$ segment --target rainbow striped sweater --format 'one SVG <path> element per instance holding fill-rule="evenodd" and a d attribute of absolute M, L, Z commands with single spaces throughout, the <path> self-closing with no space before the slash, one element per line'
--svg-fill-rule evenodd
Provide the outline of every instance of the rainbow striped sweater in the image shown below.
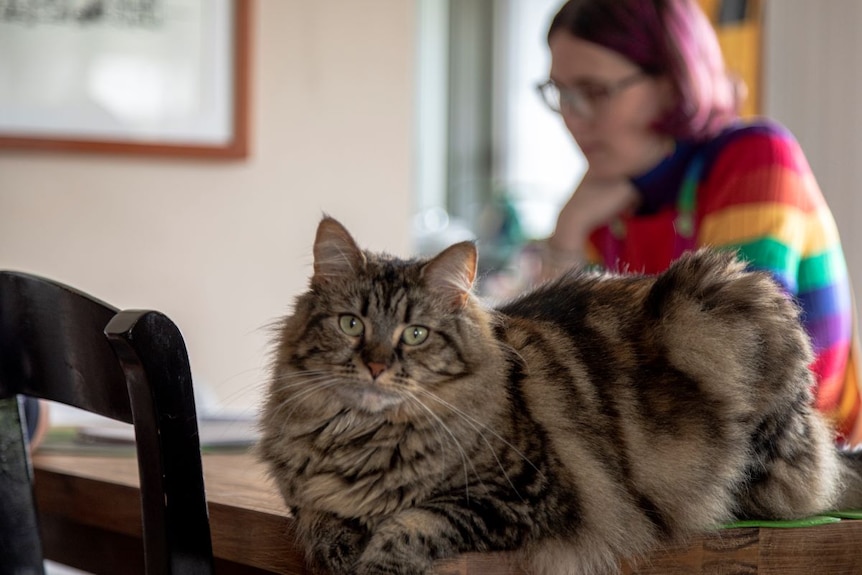
<path fill-rule="evenodd" d="M 853 322 L 853 307 L 846 264 L 835 222 L 798 143 L 787 130 L 773 123 L 736 124 L 707 142 L 679 142 L 675 153 L 647 174 L 632 180 L 642 197 L 640 211 L 594 230 L 589 239 L 592 260 L 606 267 L 644 273 L 659 273 L 686 249 L 708 246 L 736 249 L 752 268 L 768 270 L 801 305 L 803 320 L 817 356 L 811 367 L 817 378 L 816 406 L 835 420 L 840 439 L 853 442 L 862 441 L 860 396 L 854 370 L 847 369 Z"/>

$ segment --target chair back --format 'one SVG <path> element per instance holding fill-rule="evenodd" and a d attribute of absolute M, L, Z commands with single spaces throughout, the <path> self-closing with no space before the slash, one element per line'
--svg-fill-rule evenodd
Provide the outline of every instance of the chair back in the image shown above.
<path fill-rule="evenodd" d="M 145 572 L 149 575 L 209 575 L 213 569 L 211 538 L 204 486 L 194 398 L 187 352 L 180 332 L 174 323 L 159 311 L 119 310 L 71 287 L 32 275 L 15 272 L 0 272 L 0 564 L 2 573 L 42 575 L 43 560 L 26 435 L 16 396 L 26 395 L 55 401 L 134 425 L 141 492 Z"/>

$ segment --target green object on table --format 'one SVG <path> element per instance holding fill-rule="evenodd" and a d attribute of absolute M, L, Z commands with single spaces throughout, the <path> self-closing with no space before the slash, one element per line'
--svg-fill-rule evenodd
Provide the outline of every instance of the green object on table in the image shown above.
<path fill-rule="evenodd" d="M 725 529 L 740 528 L 765 527 L 770 528 L 793 528 L 810 527 L 841 522 L 841 517 L 831 514 L 829 515 L 820 515 L 792 520 L 762 520 L 758 519 L 752 520 L 742 520 L 726 524 L 721 527 Z M 861 512 L 858 517 L 862 517 Z"/>
<path fill-rule="evenodd" d="M 837 518 L 846 519 L 862 519 L 862 510 L 845 510 L 841 511 L 831 511 L 826 514 Z"/>

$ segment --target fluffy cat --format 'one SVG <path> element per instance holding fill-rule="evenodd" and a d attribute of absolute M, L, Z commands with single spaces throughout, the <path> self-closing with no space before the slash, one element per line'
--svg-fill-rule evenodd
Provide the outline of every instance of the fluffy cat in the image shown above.
<path fill-rule="evenodd" d="M 321 573 L 364 575 L 420 575 L 430 573 L 434 560 L 467 551 L 517 550 L 528 573 L 553 575 L 615 573 L 622 559 L 639 556 L 658 545 L 744 517 L 797 518 L 837 507 L 862 508 L 861 456 L 836 450 L 829 426 L 812 406 L 811 344 L 798 321 L 798 308 L 765 273 L 750 272 L 731 254 L 706 251 L 685 255 L 665 273 L 655 277 L 574 272 L 495 310 L 487 309 L 471 294 L 478 259 L 473 243 L 459 243 L 428 260 L 405 260 L 361 250 L 343 226 L 327 216 L 317 228 L 311 284 L 279 327 L 273 373 L 263 412 L 259 453 L 296 518 L 297 532 L 312 568 Z"/>

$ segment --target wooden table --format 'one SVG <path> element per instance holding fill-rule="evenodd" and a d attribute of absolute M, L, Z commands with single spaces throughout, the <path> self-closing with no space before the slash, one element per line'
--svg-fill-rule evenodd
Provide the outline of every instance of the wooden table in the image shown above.
<path fill-rule="evenodd" d="M 40 453 L 34 457 L 36 487 L 47 557 L 97 574 L 134 575 L 143 572 L 137 471 L 134 457 L 92 456 Z M 809 575 L 857 575 L 862 573 L 862 521 L 844 521 L 834 524 L 808 528 L 780 529 L 752 528 L 724 530 L 696 538 L 686 545 L 659 550 L 639 566 L 625 566 L 624 575 L 742 574 Z M 291 518 L 261 466 L 249 454 L 206 454 L 203 461 L 218 575 L 309 574 L 290 536 Z M 511 566 L 506 554 L 468 554 L 439 564 L 438 575 L 521 575 L 521 571 Z"/>

